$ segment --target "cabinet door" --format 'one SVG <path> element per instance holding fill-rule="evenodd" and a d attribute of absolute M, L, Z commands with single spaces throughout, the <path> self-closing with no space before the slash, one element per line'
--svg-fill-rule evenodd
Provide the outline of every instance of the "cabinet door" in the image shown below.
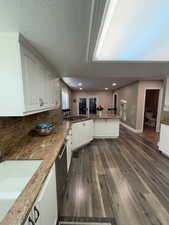
<path fill-rule="evenodd" d="M 161 123 L 160 137 L 160 141 L 159 146 L 160 150 L 168 155 L 169 155 L 169 126 L 162 124 Z"/>
<path fill-rule="evenodd" d="M 31 111 L 38 110 L 39 108 L 39 83 L 37 73 L 37 63 L 36 59 L 30 52 L 25 49 L 23 49 L 22 54 L 22 61 L 23 79 L 24 92 L 25 106 L 25 111 Z"/>
<path fill-rule="evenodd" d="M 46 97 L 48 104 L 48 106 L 54 108 L 52 107 L 56 107 L 59 108 L 60 104 L 60 96 L 61 98 L 60 89 L 60 80 L 53 75 L 50 71 L 47 71 L 47 75 L 46 88 L 47 91 L 45 99 Z"/>
<path fill-rule="evenodd" d="M 86 121 L 87 130 L 87 134 L 86 143 L 87 143 L 93 140 L 93 120 L 90 120 Z"/>
<path fill-rule="evenodd" d="M 67 171 L 69 171 L 71 161 L 72 155 L 71 141 L 71 135 L 68 135 L 66 139 L 67 141 Z"/>
<path fill-rule="evenodd" d="M 73 150 L 90 142 L 93 138 L 93 121 L 91 120 L 87 120 L 89 121 L 84 121 L 77 123 L 72 124 L 72 150 Z"/>
<path fill-rule="evenodd" d="M 40 106 L 41 109 L 49 107 L 48 102 L 48 94 L 49 90 L 48 85 L 48 76 L 47 71 L 40 61 L 38 59 L 37 66 L 37 71 L 38 87 L 39 92 L 38 94 L 38 98 Z"/>
<path fill-rule="evenodd" d="M 57 221 L 58 217 L 57 201 L 57 197 L 56 190 L 57 190 L 56 185 L 56 180 L 55 165 L 54 165 L 51 170 L 47 178 L 38 198 L 37 202 L 39 206 L 40 218 L 40 225 L 55 225 Z"/>
<path fill-rule="evenodd" d="M 57 108 L 59 108 L 61 103 L 61 87 L 60 80 L 61 79 L 57 78 L 55 80 L 56 85 L 55 86 L 55 90 L 54 90 L 56 94 L 55 93 L 56 99 L 54 101 L 55 105 L 56 103 Z"/>
<path fill-rule="evenodd" d="M 24 225 L 34 225 L 35 224 L 34 219 L 32 214 L 32 210 L 27 218 L 26 223 L 25 221 Z"/>
<path fill-rule="evenodd" d="M 80 123 L 73 123 L 72 126 L 72 150 L 74 150 L 81 146 L 83 143 L 84 138 L 83 133 L 83 127 L 82 122 L 78 122 Z"/>

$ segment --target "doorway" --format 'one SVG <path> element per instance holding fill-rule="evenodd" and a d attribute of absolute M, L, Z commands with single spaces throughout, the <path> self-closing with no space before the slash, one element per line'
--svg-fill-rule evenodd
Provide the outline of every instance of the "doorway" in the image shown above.
<path fill-rule="evenodd" d="M 145 136 L 151 141 L 155 143 L 158 141 L 158 133 L 156 132 L 157 120 L 158 112 L 159 98 L 160 90 L 156 89 L 148 89 L 146 90 L 145 101 L 144 120 L 143 132 L 143 136 Z"/>
<path fill-rule="evenodd" d="M 98 100 L 97 102 L 97 97 L 79 97 L 77 103 L 78 101 L 78 114 L 82 115 L 95 114 L 97 113 L 96 108 L 97 104 Z"/>
<path fill-rule="evenodd" d="M 113 109 L 115 115 L 117 113 L 118 103 L 118 95 L 119 94 L 115 93 L 113 95 Z"/>
<path fill-rule="evenodd" d="M 82 115 L 86 115 L 87 113 L 87 99 L 85 98 L 79 98 L 79 102 L 78 100 L 79 104 L 78 102 L 79 106 L 79 114 Z"/>

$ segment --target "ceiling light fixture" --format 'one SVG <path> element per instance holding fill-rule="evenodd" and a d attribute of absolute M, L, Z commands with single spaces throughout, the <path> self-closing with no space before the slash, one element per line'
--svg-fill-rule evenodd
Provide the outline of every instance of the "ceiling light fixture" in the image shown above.
<path fill-rule="evenodd" d="M 117 84 L 116 83 L 112 83 L 112 86 L 116 86 Z"/>
<path fill-rule="evenodd" d="M 108 90 L 108 88 L 105 88 L 105 90 Z"/>
<path fill-rule="evenodd" d="M 82 86 L 82 83 L 78 83 L 78 86 Z"/>

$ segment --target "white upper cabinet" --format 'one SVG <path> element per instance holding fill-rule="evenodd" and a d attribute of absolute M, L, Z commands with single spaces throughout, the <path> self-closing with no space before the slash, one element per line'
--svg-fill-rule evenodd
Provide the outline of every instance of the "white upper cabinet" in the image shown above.
<path fill-rule="evenodd" d="M 169 111 L 169 78 L 167 78 L 166 81 L 165 94 L 164 107 L 164 111 Z"/>
<path fill-rule="evenodd" d="M 36 113 L 53 109 L 60 107 L 60 82 L 56 75 L 50 69 L 50 68 L 45 61 L 23 38 L 17 33 L 5 33 L 0 35 L 0 80 L 0 116 L 22 116 Z"/>

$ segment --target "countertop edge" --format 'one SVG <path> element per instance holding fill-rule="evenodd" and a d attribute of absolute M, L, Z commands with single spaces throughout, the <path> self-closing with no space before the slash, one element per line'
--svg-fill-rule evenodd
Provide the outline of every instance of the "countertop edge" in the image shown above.
<path fill-rule="evenodd" d="M 161 120 L 160 123 L 166 125 L 168 125 L 169 127 L 169 121 L 163 120 Z"/>

